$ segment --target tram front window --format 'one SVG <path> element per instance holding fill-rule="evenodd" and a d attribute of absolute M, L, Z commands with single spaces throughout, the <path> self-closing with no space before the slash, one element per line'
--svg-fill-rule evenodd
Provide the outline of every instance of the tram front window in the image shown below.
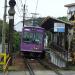
<path fill-rule="evenodd" d="M 41 44 L 42 42 L 42 34 L 38 32 L 24 32 L 23 37 L 23 42 L 25 43 L 29 42 L 28 43 Z"/>
<path fill-rule="evenodd" d="M 41 44 L 42 42 L 42 34 L 38 32 L 35 32 L 34 35 L 34 40 L 36 44 Z"/>
<path fill-rule="evenodd" d="M 31 42 L 31 41 L 33 37 L 33 33 L 29 32 L 24 32 L 23 35 L 23 42 Z"/>

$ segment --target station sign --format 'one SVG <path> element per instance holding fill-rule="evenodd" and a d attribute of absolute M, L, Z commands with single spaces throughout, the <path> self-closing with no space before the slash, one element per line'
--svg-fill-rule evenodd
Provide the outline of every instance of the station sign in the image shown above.
<path fill-rule="evenodd" d="M 54 23 L 54 32 L 65 32 L 65 24 L 63 23 Z"/>

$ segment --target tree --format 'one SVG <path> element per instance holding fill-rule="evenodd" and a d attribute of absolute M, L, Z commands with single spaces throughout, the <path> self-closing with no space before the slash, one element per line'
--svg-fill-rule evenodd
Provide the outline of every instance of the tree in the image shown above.
<path fill-rule="evenodd" d="M 14 31 L 13 38 L 14 38 L 13 43 L 14 52 L 16 52 L 20 50 L 20 37 L 19 32 Z"/>
<path fill-rule="evenodd" d="M 68 22 L 68 18 L 65 16 L 61 17 L 56 18 L 67 22 Z"/>
<path fill-rule="evenodd" d="M 2 32 L 3 20 L 0 20 L 0 44 L 2 41 Z M 7 40 L 8 37 L 8 23 L 5 23 L 5 36 Z"/>

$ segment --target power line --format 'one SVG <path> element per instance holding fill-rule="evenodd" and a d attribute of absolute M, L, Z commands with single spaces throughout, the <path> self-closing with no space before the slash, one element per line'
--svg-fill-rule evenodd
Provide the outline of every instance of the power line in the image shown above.
<path fill-rule="evenodd" d="M 21 16 L 21 12 L 23 11 L 23 8 L 22 10 L 23 6 L 22 0 L 18 1 L 18 0 L 17 1 L 16 7 L 20 16 L 19 17 Z M 22 8 L 20 8 L 21 6 Z M 19 6 L 19 4 L 20 4 L 20 5 Z"/>
<path fill-rule="evenodd" d="M 20 0 L 22 5 L 20 6 L 24 7 L 23 6 L 22 0 Z"/>
<path fill-rule="evenodd" d="M 28 0 L 25 0 L 25 6 L 27 1 Z"/>
<path fill-rule="evenodd" d="M 38 0 L 37 1 L 35 10 L 35 14 L 36 13 L 38 5 Z"/>
<path fill-rule="evenodd" d="M 18 5 L 16 3 L 16 7 L 20 16 L 21 16 L 21 15 Z"/>
<path fill-rule="evenodd" d="M 16 10 L 16 15 L 19 17 L 21 17 L 21 15 L 19 15 L 19 12 L 18 14 Z"/>

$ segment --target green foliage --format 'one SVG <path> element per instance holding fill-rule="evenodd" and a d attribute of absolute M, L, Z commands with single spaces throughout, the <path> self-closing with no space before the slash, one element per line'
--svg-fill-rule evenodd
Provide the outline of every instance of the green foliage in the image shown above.
<path fill-rule="evenodd" d="M 14 40 L 13 41 L 13 47 L 15 52 L 19 50 L 20 48 L 20 37 L 19 32 L 14 31 L 13 36 Z M 8 43 L 9 39 L 9 33 L 8 35 L 9 31 L 9 24 L 7 23 L 5 23 L 5 42 Z M 0 20 L 0 44 L 2 41 L 2 30 L 3 22 L 4 21 Z"/>
<path fill-rule="evenodd" d="M 40 17 L 35 19 L 34 20 L 34 24 L 39 25 L 40 27 L 41 22 L 45 19 Z M 32 23 L 32 20 L 34 19 L 30 19 L 26 20 L 26 22 Z"/>
<path fill-rule="evenodd" d="M 65 16 L 61 17 L 56 18 L 67 22 L 68 22 L 68 18 Z"/>
<path fill-rule="evenodd" d="M 4 21 L 0 20 L 0 44 L 2 40 L 2 26 L 3 22 Z"/>
<path fill-rule="evenodd" d="M 40 17 L 36 19 L 36 24 L 40 26 L 42 22 L 45 18 L 42 18 Z"/>
<path fill-rule="evenodd" d="M 19 32 L 14 32 L 13 37 L 14 35 L 13 39 L 14 37 L 13 44 L 14 52 L 16 52 L 20 50 L 20 37 Z"/>
<path fill-rule="evenodd" d="M 8 39 L 9 35 L 8 32 L 9 34 L 9 24 L 6 23 L 5 26 L 5 42 L 8 43 L 9 37 Z"/>
<path fill-rule="evenodd" d="M 0 20 L 0 44 L 2 41 L 2 32 L 3 20 Z M 5 23 L 5 35 L 6 39 L 7 37 L 8 32 L 7 34 L 8 31 L 8 23 Z"/>

